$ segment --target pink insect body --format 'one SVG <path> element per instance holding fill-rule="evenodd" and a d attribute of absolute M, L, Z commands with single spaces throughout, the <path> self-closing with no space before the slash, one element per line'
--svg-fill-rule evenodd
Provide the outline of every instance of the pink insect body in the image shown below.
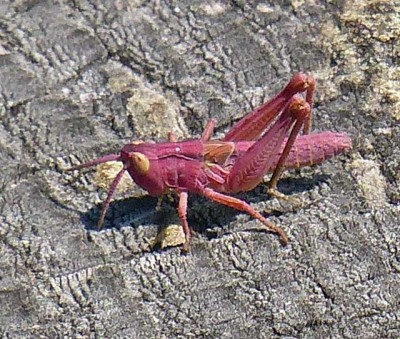
<path fill-rule="evenodd" d="M 203 143 L 199 140 L 187 140 L 189 141 L 177 142 L 159 143 L 155 144 L 151 143 L 144 143 L 136 145 L 125 145 L 121 152 L 121 161 L 125 164 L 128 172 L 134 181 L 151 195 L 158 196 L 167 193 L 171 190 L 185 190 L 198 193 L 201 188 L 208 184 L 207 177 L 202 170 L 203 152 Z M 133 153 L 145 154 L 149 163 L 147 171 L 140 171 L 140 166 L 136 166 L 138 158 L 131 159 Z"/>
<path fill-rule="evenodd" d="M 179 195 L 178 212 L 186 238 L 183 249 L 188 252 L 190 239 L 190 231 L 186 217 L 188 192 L 199 194 L 217 202 L 245 212 L 262 222 L 268 229 L 278 234 L 283 244 L 287 243 L 288 239 L 284 231 L 269 221 L 245 202 L 226 194 L 251 190 L 261 182 L 265 174 L 273 173 L 269 183 L 269 193 L 278 197 L 283 196 L 275 189 L 283 168 L 294 168 L 316 164 L 343 152 L 351 147 L 351 140 L 345 133 L 324 132 L 313 134 L 308 134 L 311 127 L 311 111 L 314 82 L 312 78 L 302 73 L 297 73 L 286 87 L 272 99 L 244 117 L 229 131 L 223 140 L 211 140 L 215 123 L 212 119 L 206 127 L 201 138 L 177 142 L 171 134 L 169 142 L 128 144 L 123 147 L 119 155 L 111 154 L 77 166 L 70 169 L 85 168 L 113 160 L 123 162 L 123 168 L 112 182 L 99 219 L 98 227 L 101 227 L 114 192 L 123 174 L 128 171 L 134 182 L 147 191 L 150 195 L 157 196 L 173 191 Z M 298 94 L 305 91 L 305 98 Z M 301 128 L 305 134 L 299 136 Z"/>

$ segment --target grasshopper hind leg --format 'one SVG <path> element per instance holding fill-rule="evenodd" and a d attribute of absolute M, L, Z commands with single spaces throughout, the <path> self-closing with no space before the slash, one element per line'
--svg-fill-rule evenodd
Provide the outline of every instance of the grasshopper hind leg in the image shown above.
<path fill-rule="evenodd" d="M 269 221 L 265 218 L 258 212 L 246 202 L 241 200 L 215 191 L 210 188 L 205 188 L 202 194 L 206 197 L 221 204 L 225 205 L 244 212 L 263 223 L 267 230 L 271 231 L 278 234 L 283 245 L 287 245 L 288 241 L 288 237 L 284 231 L 273 223 Z"/>

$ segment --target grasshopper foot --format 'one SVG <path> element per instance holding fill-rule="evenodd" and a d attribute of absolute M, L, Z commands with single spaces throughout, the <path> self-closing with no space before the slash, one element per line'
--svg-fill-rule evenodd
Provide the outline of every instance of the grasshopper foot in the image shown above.
<path fill-rule="evenodd" d="M 274 197 L 280 200 L 283 200 L 287 201 L 291 199 L 286 195 L 280 192 L 275 188 L 269 188 L 267 192 L 270 196 Z"/>
<path fill-rule="evenodd" d="M 186 241 L 183 245 L 181 250 L 182 254 L 186 254 L 185 255 L 189 253 L 190 251 L 190 245 L 189 241 Z"/>
<path fill-rule="evenodd" d="M 283 246 L 287 246 L 288 242 L 289 241 L 287 236 L 285 232 L 284 231 L 280 229 L 281 233 L 279 234 L 280 236 L 280 241 Z"/>
<path fill-rule="evenodd" d="M 288 196 L 278 191 L 277 189 L 273 188 L 269 188 L 267 192 L 269 195 L 274 197 L 278 199 L 279 200 L 284 201 L 294 208 L 299 208 L 304 205 L 304 203 L 300 197 L 291 195 L 292 196 Z"/>

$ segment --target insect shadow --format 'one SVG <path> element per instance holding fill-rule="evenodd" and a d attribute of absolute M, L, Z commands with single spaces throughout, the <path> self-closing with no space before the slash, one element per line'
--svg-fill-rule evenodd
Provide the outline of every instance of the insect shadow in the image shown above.
<path fill-rule="evenodd" d="M 136 228 L 140 225 L 152 225 L 161 223 L 160 217 L 156 207 L 158 199 L 156 197 L 146 196 L 141 197 L 131 197 L 119 199 L 112 201 L 108 209 L 104 222 L 101 229 L 120 228 L 126 226 L 130 226 Z M 86 212 L 82 213 L 80 218 L 82 222 L 87 230 L 99 230 L 97 225 L 102 208 L 102 203 L 100 203 L 95 205 Z"/>
<path fill-rule="evenodd" d="M 135 228 L 146 225 L 151 226 L 156 225 L 159 231 L 173 223 L 180 224 L 177 212 L 178 199 L 164 199 L 159 209 L 156 208 L 158 201 L 158 197 L 145 196 L 141 197 L 130 197 L 123 199 L 114 200 L 110 205 L 102 229 L 122 228 L 128 226 Z M 188 204 L 188 220 L 190 228 L 196 233 L 202 234 L 209 238 L 214 238 L 215 231 L 209 232 L 209 229 L 218 226 L 223 234 L 223 229 L 237 218 L 242 212 L 226 206 L 217 203 L 195 194 L 190 194 Z M 309 191 L 315 187 L 328 180 L 328 175 L 315 175 L 311 178 L 295 178 L 281 179 L 278 185 L 279 191 L 289 196 Z M 232 195 L 249 203 L 256 203 L 270 199 L 266 192 L 266 185 L 259 185 L 253 190 L 238 194 Z M 98 230 L 97 223 L 102 207 L 102 203 L 99 203 L 87 211 L 81 214 L 80 218 L 86 229 L 95 231 Z M 272 215 L 278 217 L 284 213 L 281 209 L 267 214 L 260 212 L 267 217 Z"/>

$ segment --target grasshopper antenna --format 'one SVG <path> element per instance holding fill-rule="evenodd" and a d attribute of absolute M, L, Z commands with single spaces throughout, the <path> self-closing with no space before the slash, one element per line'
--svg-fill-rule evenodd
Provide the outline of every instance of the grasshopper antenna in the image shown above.
<path fill-rule="evenodd" d="M 122 161 L 120 155 L 114 154 L 109 154 L 102 157 L 89 161 L 79 165 L 73 166 L 65 170 L 66 171 L 68 171 L 79 170 L 79 169 L 91 167 L 99 164 L 104 163 L 111 161 Z"/>

